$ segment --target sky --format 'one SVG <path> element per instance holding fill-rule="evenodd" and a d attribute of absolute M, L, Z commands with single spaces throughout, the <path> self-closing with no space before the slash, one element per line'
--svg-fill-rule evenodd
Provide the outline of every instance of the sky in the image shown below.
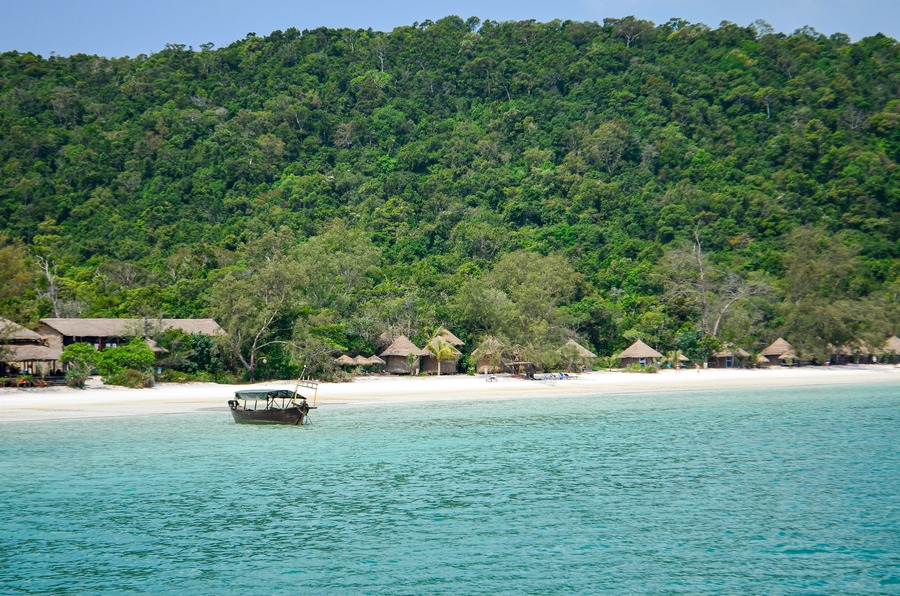
<path fill-rule="evenodd" d="M 348 27 L 389 31 L 396 27 L 453 15 L 501 21 L 534 19 L 541 22 L 554 20 L 601 21 L 605 18 L 632 15 L 661 24 L 675 17 L 717 28 L 723 20 L 744 26 L 762 18 L 777 31 L 789 34 L 807 25 L 828 36 L 839 31 L 855 41 L 880 32 L 900 40 L 900 0 L 548 0 L 482 0 L 478 1 L 414 0 L 394 0 L 382 3 L 376 0 L 239 0 L 0 0 L 0 51 L 32 52 L 45 57 L 81 53 L 112 57 L 147 55 L 163 50 L 168 43 L 181 44 L 197 49 L 206 42 L 222 48 L 252 32 L 263 37 L 276 30 Z"/>

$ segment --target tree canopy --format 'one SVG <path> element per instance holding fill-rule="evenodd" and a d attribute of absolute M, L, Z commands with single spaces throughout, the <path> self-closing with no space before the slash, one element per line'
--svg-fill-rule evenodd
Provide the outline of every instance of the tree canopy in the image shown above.
<path fill-rule="evenodd" d="M 808 27 L 787 36 L 763 27 L 722 23 L 717 29 L 676 19 L 660 25 L 632 17 L 594 22 L 500 22 L 452 16 L 387 32 L 344 29 L 288 30 L 244 38 L 222 48 L 170 45 L 154 55 L 112 59 L 85 55 L 43 57 L 15 52 L 0 54 L 0 263 L 10 280 L 0 293 L 0 312 L 26 323 L 53 313 L 86 316 L 215 316 L 228 331 L 233 363 L 253 375 L 259 361 L 321 365 L 328 350 L 370 351 L 384 330 L 403 332 L 425 345 L 430 330 L 444 324 L 473 346 L 489 337 L 548 360 L 549 347 L 576 336 L 597 353 L 612 354 L 638 337 L 669 350 L 693 332 L 757 349 L 781 333 L 810 355 L 849 337 L 883 338 L 898 333 L 900 66 L 897 41 L 877 34 L 854 43 L 840 33 L 827 38 Z"/>

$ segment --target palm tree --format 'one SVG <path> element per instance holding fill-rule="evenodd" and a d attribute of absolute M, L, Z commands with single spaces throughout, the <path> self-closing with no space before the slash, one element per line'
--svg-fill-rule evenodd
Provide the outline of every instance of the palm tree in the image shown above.
<path fill-rule="evenodd" d="M 433 354 L 438 364 L 438 376 L 441 376 L 441 362 L 444 360 L 452 360 L 459 356 L 460 352 L 456 348 L 440 335 L 436 335 L 426 344 L 426 349 Z"/>

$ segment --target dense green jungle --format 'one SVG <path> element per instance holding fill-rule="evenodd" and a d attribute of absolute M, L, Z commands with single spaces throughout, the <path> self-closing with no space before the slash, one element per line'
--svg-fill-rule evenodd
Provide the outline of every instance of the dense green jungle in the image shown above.
<path fill-rule="evenodd" d="M 764 24 L 707 26 L 675 19 L 661 25 L 631 17 L 594 22 L 499 22 L 453 16 L 383 32 L 326 28 L 250 34 L 226 47 L 168 45 L 156 54 L 114 59 L 87 55 L 44 57 L 12 51 L 0 55 L 0 315 L 27 326 L 44 317 L 214 317 L 227 331 L 218 366 L 250 376 L 295 374 L 301 367 L 327 373 L 337 353 L 372 355 L 382 334 L 406 334 L 421 347 L 442 325 L 464 340 L 463 369 L 477 346 L 553 369 L 563 365 L 560 347 L 571 338 L 606 358 L 639 338 L 661 351 L 679 350 L 697 359 L 728 342 L 753 352 L 783 335 L 804 359 L 824 359 L 831 344 L 880 345 L 900 328 L 900 191 L 900 65 L 897 40 L 878 35 L 854 41 L 842 33 L 825 36 L 808 27 L 785 35 Z M 192 351 L 172 349 L 173 366 L 189 367 Z M 169 337 L 166 346 L 191 345 L 186 338 Z"/>

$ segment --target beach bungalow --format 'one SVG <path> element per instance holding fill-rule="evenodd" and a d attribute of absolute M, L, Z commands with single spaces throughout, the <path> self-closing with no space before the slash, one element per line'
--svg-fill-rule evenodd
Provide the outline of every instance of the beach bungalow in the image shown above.
<path fill-rule="evenodd" d="M 656 358 L 664 358 L 662 354 L 655 350 L 639 339 L 614 358 L 621 360 L 622 367 L 630 366 L 636 364 L 642 367 L 653 363 Z"/>
<path fill-rule="evenodd" d="M 224 334 L 224 330 L 212 319 L 160 319 L 138 318 L 46 318 L 39 321 L 37 332 L 44 337 L 51 348 L 62 350 L 65 346 L 79 342 L 91 343 L 99 350 L 109 347 L 117 347 L 128 342 L 135 337 L 148 337 L 172 329 L 179 329 L 189 334 L 215 336 Z"/>
<path fill-rule="evenodd" d="M 782 338 L 780 337 L 759 354 L 765 358 L 767 362 L 760 362 L 760 364 L 771 366 L 778 364 L 785 366 L 793 365 L 798 363 L 798 358 L 792 346 Z"/>
<path fill-rule="evenodd" d="M 727 345 L 721 350 L 713 353 L 707 365 L 711 368 L 724 368 L 743 367 L 744 364 L 751 355 L 743 349 L 732 345 Z"/>
<path fill-rule="evenodd" d="M 495 374 L 503 371 L 503 356 L 504 348 L 500 341 L 493 337 L 486 337 L 470 355 L 476 362 L 476 374 Z"/>
<path fill-rule="evenodd" d="M 431 374 L 456 374 L 458 370 L 458 363 L 461 353 L 458 348 L 465 343 L 444 327 L 439 327 L 424 349 L 426 353 L 423 357 L 421 363 L 421 372 Z M 438 362 L 438 354 L 445 356 Z"/>
<path fill-rule="evenodd" d="M 61 349 L 49 347 L 41 335 L 5 318 L 0 317 L 0 377 L 9 377 L 13 375 L 25 374 L 44 377 L 60 369 L 60 363 Z"/>
<path fill-rule="evenodd" d="M 418 374 L 421 360 L 421 357 L 429 355 L 430 353 L 415 346 L 405 335 L 401 335 L 394 340 L 386 349 L 379 354 L 380 358 L 385 361 L 385 368 L 386 372 L 394 374 Z"/>
<path fill-rule="evenodd" d="M 597 356 L 592 352 L 572 339 L 569 339 L 563 347 L 561 352 L 569 370 L 573 372 L 588 372 L 592 370 L 592 365 Z"/>
<path fill-rule="evenodd" d="M 885 343 L 881 351 L 882 357 L 882 362 L 887 362 L 896 363 L 900 354 L 900 339 L 896 336 L 891 336 Z"/>

